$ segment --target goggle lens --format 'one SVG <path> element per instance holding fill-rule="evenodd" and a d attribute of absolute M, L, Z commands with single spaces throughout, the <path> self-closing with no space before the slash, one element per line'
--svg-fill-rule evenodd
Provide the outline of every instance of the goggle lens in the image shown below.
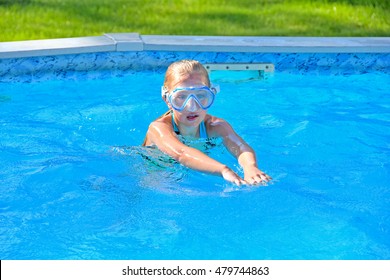
<path fill-rule="evenodd" d="M 183 110 L 188 102 L 192 98 L 196 101 L 201 108 L 205 110 L 209 108 L 212 104 L 215 97 L 215 93 L 210 88 L 206 87 L 194 88 L 175 88 L 169 96 L 169 101 L 174 109 L 181 111 Z"/>

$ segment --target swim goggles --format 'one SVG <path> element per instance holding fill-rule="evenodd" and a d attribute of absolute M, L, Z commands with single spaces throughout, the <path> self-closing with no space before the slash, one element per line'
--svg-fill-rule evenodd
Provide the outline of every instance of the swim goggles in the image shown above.
<path fill-rule="evenodd" d="M 180 112 L 186 107 L 191 98 L 204 110 L 208 109 L 214 102 L 215 94 L 219 92 L 219 86 L 215 85 L 211 87 L 204 86 L 198 87 L 183 87 L 175 88 L 172 92 L 168 92 L 165 87 L 162 87 L 162 92 L 164 96 L 168 96 L 168 101 L 174 109 Z"/>

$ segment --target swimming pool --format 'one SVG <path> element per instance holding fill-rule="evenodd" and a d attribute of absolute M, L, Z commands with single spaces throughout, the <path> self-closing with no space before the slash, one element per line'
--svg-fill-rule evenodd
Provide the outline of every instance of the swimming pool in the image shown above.
<path fill-rule="evenodd" d="M 44 68 L 59 57 L 11 58 L 1 61 L 2 65 L 19 65 L 19 75 L 10 75 L 12 69 L 4 70 L 0 85 L 1 213 L 1 259 L 390 259 L 390 181 L 389 138 L 390 78 L 388 70 L 388 54 L 339 54 L 243 53 L 179 52 L 163 50 L 132 54 L 150 62 L 141 72 L 136 66 L 112 71 L 97 68 L 92 71 L 38 71 L 33 74 L 24 74 L 40 65 Z M 257 151 L 260 167 L 274 178 L 273 184 L 261 188 L 235 187 L 226 183 L 220 178 L 194 172 L 173 163 L 157 166 L 145 161 L 140 154 L 148 152 L 139 147 L 149 123 L 166 111 L 159 93 L 166 62 L 188 55 L 203 62 L 236 58 L 275 63 L 275 74 L 265 79 L 237 79 L 234 74 L 212 75 L 221 88 L 214 105 L 209 111 L 228 120 L 239 133 Z M 220 145 L 209 152 L 211 156 L 225 162 L 234 169 L 241 172 L 234 159 Z M 93 57 L 106 61 L 126 54 L 101 53 L 71 56 L 75 60 Z M 328 67 L 335 57 L 345 66 Z"/>

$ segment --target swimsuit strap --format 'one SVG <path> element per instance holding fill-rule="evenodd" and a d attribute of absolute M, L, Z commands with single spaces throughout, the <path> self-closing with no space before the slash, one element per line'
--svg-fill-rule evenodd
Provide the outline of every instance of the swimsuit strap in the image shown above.
<path fill-rule="evenodd" d="M 204 121 L 201 121 L 199 129 L 200 129 L 199 134 L 200 134 L 200 138 L 208 138 L 207 130 Z M 174 113 L 172 112 L 171 114 L 172 124 L 174 132 L 178 135 L 180 134 L 180 132 L 174 120 Z"/>
<path fill-rule="evenodd" d="M 171 114 L 172 124 L 174 132 L 178 135 L 180 134 L 180 132 L 174 120 L 174 113 L 172 112 Z"/>
<path fill-rule="evenodd" d="M 200 124 L 200 128 L 198 129 L 200 129 L 199 134 L 200 134 L 200 138 L 206 138 L 207 140 L 208 136 L 206 126 L 203 120 Z"/>

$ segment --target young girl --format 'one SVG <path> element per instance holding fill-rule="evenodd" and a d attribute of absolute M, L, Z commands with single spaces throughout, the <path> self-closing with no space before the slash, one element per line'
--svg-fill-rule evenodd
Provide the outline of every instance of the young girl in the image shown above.
<path fill-rule="evenodd" d="M 168 112 L 150 124 L 143 146 L 150 146 L 154 145 L 180 163 L 189 168 L 203 172 L 221 176 L 226 180 L 237 185 L 246 184 L 254 185 L 264 184 L 272 178 L 258 169 L 254 151 L 233 129 L 225 120 L 207 114 L 207 110 L 213 103 L 217 90 L 211 86 L 207 70 L 198 61 L 190 60 L 183 60 L 171 64 L 167 70 L 161 96 L 169 108 Z M 221 137 L 225 146 L 238 160 L 244 171 L 243 179 L 227 166 L 211 158 L 199 150 L 188 146 L 181 142 L 177 135 L 183 136 L 187 138 L 208 138 Z"/>

